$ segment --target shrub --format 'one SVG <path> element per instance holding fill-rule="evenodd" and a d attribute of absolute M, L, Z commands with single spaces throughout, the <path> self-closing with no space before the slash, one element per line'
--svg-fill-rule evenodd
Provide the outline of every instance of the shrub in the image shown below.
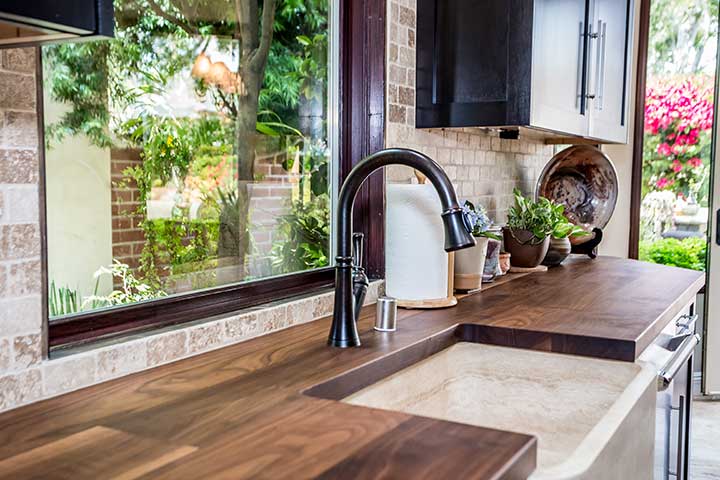
<path fill-rule="evenodd" d="M 705 271 L 706 267 L 707 247 L 707 240 L 704 238 L 689 238 L 682 240 L 671 238 L 667 238 L 651 242 L 641 242 L 640 247 L 640 260 L 661 264 L 701 271 Z"/>
<path fill-rule="evenodd" d="M 645 114 L 645 134 L 643 161 L 644 193 L 667 190 L 688 197 L 693 197 L 703 205 L 707 200 L 710 151 L 712 142 L 711 133 L 713 121 L 713 83 L 711 77 L 700 75 L 665 79 L 647 88 Z"/>
<path fill-rule="evenodd" d="M 293 202 L 290 213 L 281 217 L 278 221 L 278 229 L 282 237 L 274 243 L 272 251 L 272 261 L 274 273 L 287 273 L 316 268 L 324 267 L 329 264 L 330 232 L 330 202 L 328 194 L 318 196 L 307 202 L 300 200 Z"/>

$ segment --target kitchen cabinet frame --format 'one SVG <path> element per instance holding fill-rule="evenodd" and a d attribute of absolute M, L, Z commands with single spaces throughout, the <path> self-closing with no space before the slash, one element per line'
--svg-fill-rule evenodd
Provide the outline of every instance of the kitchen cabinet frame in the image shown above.
<path fill-rule="evenodd" d="M 497 128 L 525 127 L 554 134 L 584 138 L 606 143 L 627 142 L 628 95 L 631 66 L 633 0 L 577 0 L 573 1 L 525 0 L 491 0 L 484 2 L 465 0 L 418 0 L 416 128 L 492 127 Z"/>

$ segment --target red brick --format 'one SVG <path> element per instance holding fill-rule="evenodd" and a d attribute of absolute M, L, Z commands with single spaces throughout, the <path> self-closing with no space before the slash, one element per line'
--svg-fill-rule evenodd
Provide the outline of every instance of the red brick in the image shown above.
<path fill-rule="evenodd" d="M 116 244 L 112 246 L 112 254 L 114 258 L 119 258 L 132 255 L 132 244 L 124 244 L 120 245 Z"/>
<path fill-rule="evenodd" d="M 112 227 L 113 231 L 118 230 L 123 230 L 132 229 L 132 219 L 127 217 L 116 217 L 112 219 Z"/>
<path fill-rule="evenodd" d="M 112 201 L 120 203 L 133 203 L 133 195 L 131 190 L 116 190 L 118 189 L 112 191 Z"/>
<path fill-rule="evenodd" d="M 122 161 L 131 162 L 135 164 L 142 162 L 141 156 L 142 150 L 135 148 L 128 148 L 124 149 L 112 148 L 111 151 L 111 159 L 113 162 L 117 160 Z"/>
<path fill-rule="evenodd" d="M 113 231 L 113 243 L 123 243 L 139 241 L 144 241 L 145 239 L 143 230 L 135 229 L 136 230 L 131 230 Z"/>
<path fill-rule="evenodd" d="M 123 173 L 128 169 L 137 165 L 137 163 L 128 161 L 113 160 L 111 163 L 111 173 L 114 175 L 123 175 L 128 176 Z"/>

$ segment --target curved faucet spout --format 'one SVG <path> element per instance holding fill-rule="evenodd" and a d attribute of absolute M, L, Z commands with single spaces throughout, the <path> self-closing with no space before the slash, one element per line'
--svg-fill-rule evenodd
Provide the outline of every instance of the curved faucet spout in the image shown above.
<path fill-rule="evenodd" d="M 445 229 L 445 250 L 449 252 L 473 246 L 475 242 L 465 226 L 462 211 L 452 184 L 440 165 L 425 155 L 409 149 L 387 149 L 376 153 L 366 158 L 356 165 L 346 179 L 340 191 L 338 203 L 336 277 L 335 303 L 332 328 L 327 342 L 333 346 L 343 347 L 360 346 L 360 341 L 354 316 L 352 289 L 352 210 L 355 197 L 366 178 L 376 170 L 387 165 L 399 164 L 414 168 L 424 174 L 434 186 L 439 196 L 443 210 L 441 214 Z"/>

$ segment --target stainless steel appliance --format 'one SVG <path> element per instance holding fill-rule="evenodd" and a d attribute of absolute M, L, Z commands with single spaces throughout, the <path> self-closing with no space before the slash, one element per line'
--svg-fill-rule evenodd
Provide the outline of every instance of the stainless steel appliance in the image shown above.
<path fill-rule="evenodd" d="M 695 332 L 697 315 L 694 311 L 695 306 L 691 306 L 689 312 L 668 325 L 654 344 L 667 352 L 664 363 L 658 369 L 658 389 L 656 411 L 655 480 L 685 480 L 689 479 L 690 427 L 692 395 L 693 352 L 700 339 Z"/>
<path fill-rule="evenodd" d="M 114 17 L 113 0 L 2 0 L 0 4 L 0 48 L 11 46 L 33 45 L 53 41 L 85 38 L 112 37 L 114 33 Z"/>

